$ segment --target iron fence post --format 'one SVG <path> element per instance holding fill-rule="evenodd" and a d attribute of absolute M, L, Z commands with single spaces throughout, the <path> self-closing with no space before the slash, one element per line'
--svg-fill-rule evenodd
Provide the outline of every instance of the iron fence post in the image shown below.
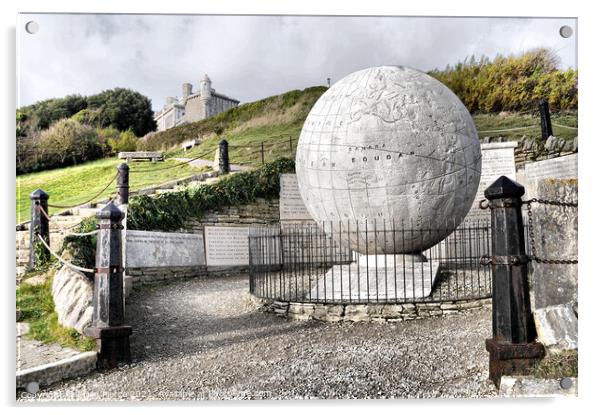
<path fill-rule="evenodd" d="M 29 261 L 28 265 L 30 269 L 34 269 L 49 258 L 49 253 L 38 239 L 38 235 L 46 241 L 50 247 L 49 228 L 49 221 L 47 217 L 41 210 L 48 214 L 48 203 L 49 195 L 40 188 L 30 194 L 31 206 L 30 239 Z"/>
<path fill-rule="evenodd" d="M 293 154 L 293 148 L 292 139 L 292 135 L 289 135 L 289 147 L 291 155 Z"/>
<path fill-rule="evenodd" d="M 492 249 L 491 254 L 492 276 L 492 298 L 493 312 L 492 319 L 493 337 L 486 340 L 486 348 L 490 356 L 489 377 L 498 387 L 502 375 L 525 374 L 528 368 L 544 355 L 544 347 L 535 341 L 536 335 L 529 297 L 528 272 L 528 260 L 526 255 L 521 206 L 521 199 L 525 191 L 524 187 L 505 176 L 501 176 L 488 187 L 484 193 L 491 209 Z"/>
<path fill-rule="evenodd" d="M 548 101 L 544 99 L 539 101 L 540 122 L 541 126 L 542 141 L 543 139 L 544 143 L 548 138 L 548 137 L 553 135 L 552 125 L 551 120 Z"/>
<path fill-rule="evenodd" d="M 261 161 L 262 165 L 265 164 L 264 159 L 264 142 L 261 142 Z"/>
<path fill-rule="evenodd" d="M 125 214 L 110 201 L 104 208 L 97 213 L 99 221 L 99 232 L 97 237 L 96 266 L 94 282 L 93 315 L 92 325 L 84 332 L 89 336 L 95 339 L 98 351 L 97 367 L 102 368 L 114 368 L 121 362 L 131 362 L 129 337 L 132 332 L 132 327 L 124 324 L 123 277 L 121 237 L 122 221 Z"/>
<path fill-rule="evenodd" d="M 129 167 L 126 163 L 122 163 L 117 167 L 118 173 L 116 182 L 117 198 L 117 204 L 120 205 L 128 204 L 129 198 Z"/>
<path fill-rule="evenodd" d="M 219 144 L 219 175 L 228 174 L 230 171 L 230 166 L 228 150 L 228 143 L 226 139 L 222 139 Z"/>

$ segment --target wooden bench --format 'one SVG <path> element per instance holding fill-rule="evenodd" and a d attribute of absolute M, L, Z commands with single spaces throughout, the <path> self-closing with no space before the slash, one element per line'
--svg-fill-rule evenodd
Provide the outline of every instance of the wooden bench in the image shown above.
<path fill-rule="evenodd" d="M 163 153 L 159 152 L 143 151 L 138 151 L 136 152 L 119 152 L 118 158 L 125 159 L 128 163 L 134 161 L 149 160 L 153 162 L 160 161 L 164 161 Z"/>

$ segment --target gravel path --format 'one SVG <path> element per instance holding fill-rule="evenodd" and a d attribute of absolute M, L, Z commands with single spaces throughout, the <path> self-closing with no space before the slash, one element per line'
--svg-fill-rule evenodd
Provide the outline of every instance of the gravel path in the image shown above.
<path fill-rule="evenodd" d="M 226 277 L 175 281 L 164 285 L 144 286 L 136 290 L 129 299 L 127 309 L 129 324 L 133 325 L 132 347 L 133 363 L 111 371 L 92 374 L 82 379 L 67 381 L 44 391 L 37 399 L 100 400 L 259 399 L 346 398 L 484 397 L 497 395 L 493 384 L 487 380 L 487 355 L 483 342 L 490 334 L 490 309 L 483 309 L 464 314 L 392 324 L 302 321 L 291 321 L 256 310 L 248 295 L 248 275 L 237 275 Z"/>

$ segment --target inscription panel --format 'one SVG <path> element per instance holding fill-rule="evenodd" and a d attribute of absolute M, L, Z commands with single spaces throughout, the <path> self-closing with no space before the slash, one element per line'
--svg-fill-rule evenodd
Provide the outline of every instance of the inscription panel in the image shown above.
<path fill-rule="evenodd" d="M 206 254 L 207 266 L 247 266 L 249 263 L 249 244 L 248 240 L 249 232 L 249 227 L 204 226 L 207 255 Z"/>
<path fill-rule="evenodd" d="M 299 191 L 296 174 L 282 174 L 280 177 L 280 220 L 313 220 L 306 208 Z"/>
<path fill-rule="evenodd" d="M 578 176 L 578 163 L 577 154 L 570 155 L 526 164 L 524 172 L 526 184 L 525 182 L 527 197 L 540 197 L 537 193 L 537 181 L 543 179 L 551 178 L 560 179 L 576 179 Z"/>
<path fill-rule="evenodd" d="M 485 189 L 494 181 L 499 177 L 503 175 L 513 180 L 516 180 L 516 170 L 514 154 L 514 150 L 517 146 L 517 142 L 504 142 L 502 143 L 485 143 L 481 144 L 482 163 L 481 168 L 481 176 L 476 197 L 466 219 L 490 219 L 490 212 L 487 210 L 483 210 L 478 207 L 479 201 L 485 198 L 484 193 Z"/>
<path fill-rule="evenodd" d="M 161 267 L 184 266 L 200 266 L 205 264 L 203 236 L 198 234 L 176 233 L 152 232 L 144 231 L 126 230 L 125 263 L 127 268 Z"/>
<path fill-rule="evenodd" d="M 571 155 L 559 157 L 551 159 L 525 164 L 525 173 L 527 181 L 535 181 L 541 179 L 547 178 L 566 179 L 577 178 L 578 166 L 577 154 L 571 154 Z"/>

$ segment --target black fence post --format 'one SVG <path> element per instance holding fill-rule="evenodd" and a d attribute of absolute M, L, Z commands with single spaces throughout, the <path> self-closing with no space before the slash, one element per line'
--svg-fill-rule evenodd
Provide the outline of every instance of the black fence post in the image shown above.
<path fill-rule="evenodd" d="M 219 166 L 219 173 L 220 175 L 224 174 L 228 174 L 230 171 L 230 166 L 228 148 L 228 143 L 226 139 L 222 139 L 219 144 L 219 156 L 218 160 Z"/>
<path fill-rule="evenodd" d="M 289 145 L 291 156 L 293 153 L 293 149 L 292 136 L 289 135 Z"/>
<path fill-rule="evenodd" d="M 493 338 L 486 340 L 486 348 L 490 355 L 489 377 L 498 387 L 502 375 L 525 374 L 528 368 L 544 355 L 544 347 L 535 341 L 536 335 L 529 297 L 528 272 L 528 260 L 525 248 L 525 240 L 521 208 L 521 198 L 525 192 L 525 187 L 502 175 L 488 187 L 484 193 L 491 209 L 491 262 L 492 268 Z"/>
<path fill-rule="evenodd" d="M 548 137 L 553 135 L 552 125 L 551 120 L 548 101 L 544 99 L 539 101 L 540 120 L 541 126 L 542 140 L 545 142 L 548 138 Z"/>
<path fill-rule="evenodd" d="M 99 232 L 97 237 L 96 266 L 94 282 L 93 317 L 92 325 L 84 332 L 89 336 L 95 339 L 98 351 L 97 368 L 114 368 L 121 362 L 131 362 L 129 335 L 133 332 L 131 327 L 124 324 L 123 278 L 122 257 L 122 221 L 124 214 L 114 203 L 110 202 L 96 214 L 99 220 Z"/>
<path fill-rule="evenodd" d="M 129 166 L 125 163 L 121 163 L 117 168 L 118 172 L 116 184 L 117 196 L 117 204 L 120 205 L 128 204 L 129 196 Z"/>
<path fill-rule="evenodd" d="M 49 258 L 49 253 L 38 238 L 39 234 L 50 247 L 49 230 L 49 221 L 46 215 L 48 212 L 48 203 L 49 195 L 40 188 L 30 194 L 31 206 L 30 239 L 29 262 L 29 268 L 34 269 Z"/>
<path fill-rule="evenodd" d="M 264 155 L 264 142 L 261 142 L 261 161 L 262 165 L 265 164 Z"/>

